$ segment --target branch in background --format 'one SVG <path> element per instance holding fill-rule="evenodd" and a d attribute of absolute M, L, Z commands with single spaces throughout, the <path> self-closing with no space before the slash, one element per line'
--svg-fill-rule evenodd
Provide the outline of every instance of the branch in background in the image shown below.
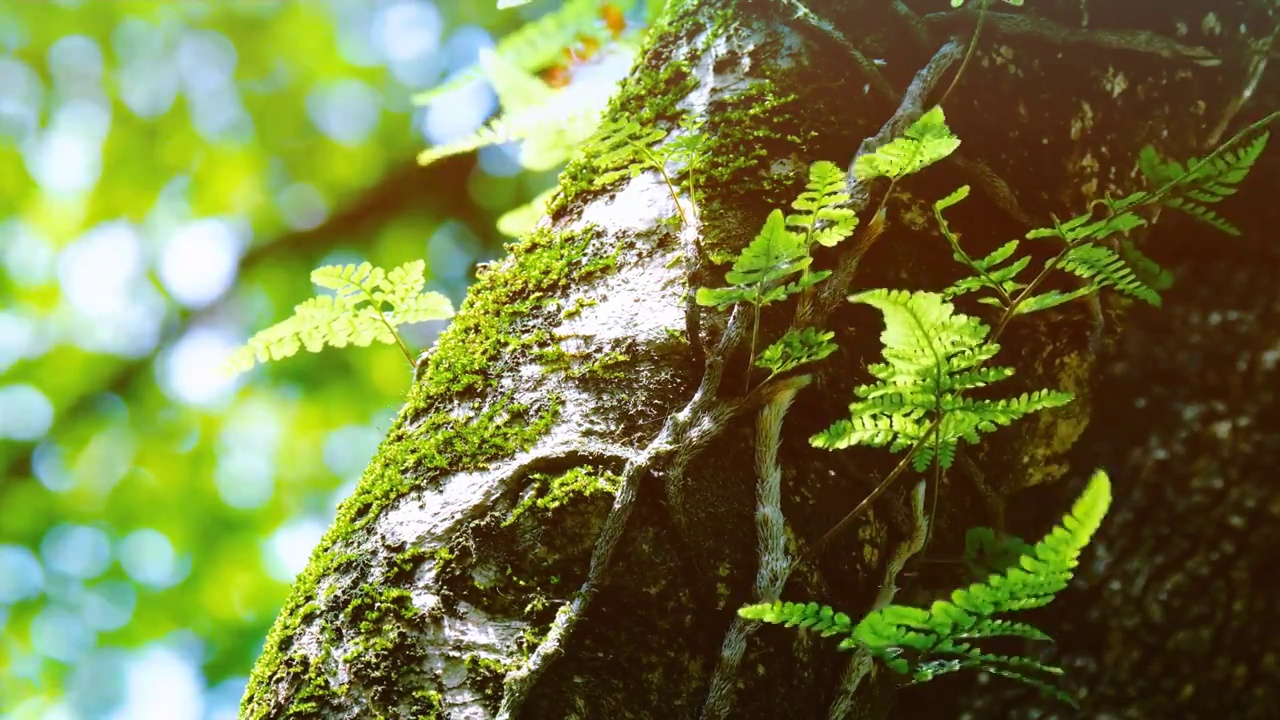
<path fill-rule="evenodd" d="M 456 157 L 423 169 L 412 159 L 394 166 L 374 185 L 355 196 L 351 202 L 320 225 L 309 230 L 284 234 L 273 241 L 250 249 L 240 260 L 240 274 L 288 258 L 304 259 L 313 264 L 335 247 L 367 237 L 396 216 L 414 209 L 457 218 L 471 227 L 488 229 L 490 223 L 468 196 L 466 182 L 457 182 L 457 178 L 466 176 L 474 165 L 473 157 Z M 136 360 L 121 362 L 102 384 L 76 398 L 56 414 L 54 425 L 87 413 L 102 392 L 128 396 L 139 382 L 152 382 L 153 355 Z M 183 314 L 177 322 L 170 325 L 157 345 L 163 348 L 183 336 L 189 329 L 226 312 L 230 295 L 200 310 Z M 32 473 L 32 447 L 13 455 L 4 465 L 0 485 Z"/>

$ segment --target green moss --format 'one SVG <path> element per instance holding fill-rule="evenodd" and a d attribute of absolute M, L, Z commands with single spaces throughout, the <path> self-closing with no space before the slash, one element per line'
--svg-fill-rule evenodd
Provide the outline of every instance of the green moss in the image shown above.
<path fill-rule="evenodd" d="M 310 716 L 349 687 L 332 688 L 323 667 L 333 661 L 328 647 L 313 661 L 293 651 L 293 641 L 318 613 L 334 610 L 356 618 L 367 635 L 357 638 L 361 652 L 343 658 L 361 671 L 348 673 L 376 707 L 403 706 L 406 687 L 422 688 L 425 658 L 415 659 L 414 628 L 430 620 L 413 615 L 408 594 L 397 588 L 407 586 L 426 554 L 415 550 L 401 552 L 383 569 L 360 567 L 367 559 L 346 543 L 407 492 L 445 474 L 486 468 L 491 462 L 531 447 L 557 419 L 560 409 L 555 396 L 530 406 L 506 397 L 488 397 L 505 371 L 529 360 L 538 346 L 552 343 L 547 326 L 554 323 L 553 301 L 571 284 L 614 267 L 617 254 L 589 254 L 596 230 L 588 228 L 568 233 L 539 229 L 509 247 L 510 256 L 478 277 L 458 315 L 428 358 L 424 373 L 351 498 L 340 507 L 337 518 L 297 582 L 271 632 L 252 675 L 242 709 L 242 718 L 263 718 L 276 712 L 277 687 L 288 687 L 295 717 Z M 339 579 L 320 590 L 321 580 L 347 576 L 384 578 L 352 591 L 343 589 Z M 427 692 L 413 695 L 414 717 L 431 717 L 438 702 Z M 389 626 L 379 621 L 394 616 Z"/>
<path fill-rule="evenodd" d="M 556 476 L 539 473 L 530 476 L 534 490 L 513 509 L 503 525 L 510 525 L 531 508 L 535 507 L 549 512 L 562 505 L 574 497 L 586 497 L 602 492 L 615 493 L 620 485 L 623 478 L 613 473 L 585 466 L 580 466 Z"/>
<path fill-rule="evenodd" d="M 597 300 L 583 297 L 579 297 L 574 300 L 572 305 L 561 312 L 561 319 L 569 319 L 580 314 L 585 307 L 595 306 L 598 302 Z"/>
<path fill-rule="evenodd" d="M 464 664 L 470 681 L 470 686 L 479 690 L 482 701 L 490 712 L 497 712 L 503 696 L 503 680 L 505 676 L 515 666 L 507 664 L 495 659 L 483 657 L 475 654 L 469 654 L 464 659 Z"/>
<path fill-rule="evenodd" d="M 764 79 L 753 83 L 744 89 L 712 105 L 708 112 L 706 162 L 701 172 L 704 184 L 708 189 L 716 187 L 722 192 L 758 192 L 762 189 L 775 192 L 789 189 L 793 179 L 789 176 L 775 177 L 770 171 L 771 164 L 776 159 L 804 153 L 806 142 L 811 139 L 812 133 L 796 134 L 794 117 L 798 95 L 778 90 L 778 79 Z"/>
<path fill-rule="evenodd" d="M 641 52 L 637 64 L 611 101 L 605 113 L 605 118 L 634 120 L 644 129 L 675 129 L 683 113 L 677 105 L 697 87 L 697 80 L 687 62 L 672 57 L 670 50 L 678 44 L 679 36 L 685 32 L 697 31 L 697 24 L 692 5 L 672 3 L 681 7 L 669 7 L 658 25 L 649 32 L 645 47 Z M 600 178 L 625 168 L 639 157 L 612 156 L 609 163 L 601 162 L 600 138 L 588 142 L 568 164 L 559 179 L 558 190 L 549 202 L 547 212 L 553 217 L 588 192 L 602 190 Z"/>
<path fill-rule="evenodd" d="M 606 379 L 615 379 L 626 375 L 618 366 L 630 360 L 629 355 L 617 350 L 594 354 L 587 352 L 569 352 L 558 345 L 541 351 L 537 355 L 538 362 L 547 370 L 564 372 L 566 376 L 575 379 L 586 377 L 596 377 Z"/>

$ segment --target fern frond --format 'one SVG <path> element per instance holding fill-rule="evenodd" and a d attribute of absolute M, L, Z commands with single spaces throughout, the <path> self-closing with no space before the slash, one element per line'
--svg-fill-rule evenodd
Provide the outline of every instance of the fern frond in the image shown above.
<path fill-rule="evenodd" d="M 811 630 L 824 637 L 839 633 L 844 634 L 850 633 L 854 626 L 850 617 L 844 613 L 835 611 L 832 607 L 812 602 L 808 603 L 777 602 L 749 605 L 739 609 L 738 614 L 745 619 Z"/>
<path fill-rule="evenodd" d="M 843 635 L 839 648 L 845 650 L 863 649 L 897 673 L 909 675 L 913 683 L 925 682 L 939 676 L 963 670 L 982 670 L 1033 686 L 1048 695 L 1074 705 L 1077 700 L 1050 683 L 1049 679 L 1063 674 L 1062 669 L 1024 656 L 990 653 L 971 642 L 1004 636 L 1035 641 L 1051 640 L 1045 633 L 1029 624 L 995 617 L 998 613 L 1043 605 L 1067 585 L 1080 553 L 1098 529 L 1111 501 L 1110 482 L 1105 473 L 1098 470 L 1062 522 L 1021 558 L 1019 565 L 952 593 L 951 600 L 936 600 L 927 608 L 890 604 L 871 612 L 851 628 L 849 617 L 824 604 L 778 601 L 746 606 L 737 611 L 742 618 L 819 632 L 822 636 Z"/>
<path fill-rule="evenodd" d="M 497 42 L 493 51 L 506 62 L 530 73 L 535 73 L 557 64 L 563 59 L 565 49 L 573 46 L 582 38 L 603 42 L 609 39 L 608 30 L 600 24 L 600 0 L 566 0 L 560 7 L 533 21 L 524 24 Z M 478 63 L 463 70 L 441 84 L 414 96 L 413 103 L 420 105 L 428 104 L 449 93 L 484 79 L 484 68 Z"/>
<path fill-rule="evenodd" d="M 819 274 L 810 274 L 810 279 L 782 285 L 783 280 L 807 268 L 812 262 L 802 238 L 786 229 L 784 217 L 781 210 L 775 209 L 769 215 L 763 228 L 753 241 L 736 258 L 731 270 L 724 277 L 731 287 L 718 289 L 700 288 L 695 298 L 699 304 L 722 309 L 737 302 L 749 302 L 757 306 L 777 301 L 817 281 Z"/>
<path fill-rule="evenodd" d="M 415 260 L 388 271 L 368 263 L 326 266 L 315 269 L 311 275 L 312 283 L 335 292 L 311 298 L 297 305 L 292 316 L 257 333 L 228 359 L 228 368 L 234 372 L 245 372 L 255 364 L 288 358 L 304 348 L 310 352 L 320 352 L 324 347 L 367 346 L 375 342 L 390 344 L 401 343 L 396 330 L 401 325 L 451 317 L 454 311 L 447 297 L 435 292 L 422 292 L 425 281 L 425 261 Z"/>
<path fill-rule="evenodd" d="M 606 93 L 552 88 L 539 78 L 511 63 L 492 50 L 481 51 L 480 68 L 496 89 L 503 113 L 469 136 L 447 145 L 432 147 L 420 153 L 418 159 L 419 165 L 428 165 L 441 159 L 493 145 L 522 141 L 520 160 L 522 166 L 533 171 L 549 170 L 566 161 L 596 130 L 607 97 Z"/>
<path fill-rule="evenodd" d="M 894 180 L 918 171 L 948 156 L 960 145 L 960 141 L 947 127 L 941 106 L 935 106 L 908 127 L 903 136 L 895 138 L 873 152 L 859 156 L 854 163 L 853 172 L 856 179 L 865 181 L 879 177 L 887 177 Z"/>
<path fill-rule="evenodd" d="M 1017 536 L 1005 533 L 999 535 L 990 527 L 980 526 L 966 530 L 965 541 L 964 562 L 970 577 L 975 581 L 979 581 L 994 573 L 1000 573 L 1017 564 L 1021 556 L 1031 552 L 1033 547 Z"/>
<path fill-rule="evenodd" d="M 770 370 L 770 377 L 787 372 L 801 365 L 822 360 L 834 352 L 838 348 L 832 340 L 835 332 L 819 332 L 816 328 L 807 327 L 799 331 L 792 329 L 763 351 L 753 364 L 757 366 Z"/>
<path fill-rule="evenodd" d="M 1185 163 L 1162 160 L 1152 146 L 1145 147 L 1139 154 L 1139 168 L 1152 183 L 1160 187 L 1157 198 L 1166 205 L 1180 210 L 1229 234 L 1240 235 L 1239 229 L 1208 207 L 1235 193 L 1238 185 L 1244 180 L 1264 150 L 1270 133 L 1263 131 L 1237 149 L 1226 149 L 1203 160 L 1192 158 Z"/>
<path fill-rule="evenodd" d="M 999 345 L 986 341 L 990 329 L 975 318 L 959 314 L 942 294 L 877 289 L 850 296 L 850 301 L 872 305 L 882 312 L 886 324 L 881 336 L 885 361 L 867 368 L 877 382 L 854 388 L 857 401 L 850 405 L 850 416 L 809 439 L 815 447 L 837 449 L 857 445 L 888 447 L 893 453 L 915 448 L 911 464 L 920 471 L 936 461 L 946 468 L 952 464 L 959 442 L 977 443 L 980 433 L 991 432 L 1033 412 L 1060 406 L 1072 400 L 1070 393 L 1042 390 L 1006 399 L 977 399 L 964 396 L 963 392 L 1004 380 L 1013 374 L 1012 368 L 984 365 L 999 352 Z"/>
<path fill-rule="evenodd" d="M 1096 220 L 1094 212 L 1087 212 L 1051 227 L 1033 229 L 1026 234 L 1026 239 L 1057 238 L 1071 244 L 1086 242 L 1100 242 L 1118 234 L 1123 234 L 1148 223 L 1147 221 L 1133 212 L 1126 210 Z M 1113 211 L 1118 206 L 1112 206 Z"/>
<path fill-rule="evenodd" d="M 858 224 L 858 219 L 853 210 L 841 206 L 851 198 L 845 191 L 846 173 L 833 163 L 826 161 L 820 161 L 811 165 L 806 190 L 791 204 L 799 213 L 787 216 L 785 223 L 804 235 L 806 245 L 817 243 L 826 247 L 832 247 L 852 235 Z"/>
<path fill-rule="evenodd" d="M 1156 306 L 1160 306 L 1161 299 L 1158 293 L 1140 280 L 1126 263 L 1116 252 L 1105 246 L 1089 243 L 1078 245 L 1068 250 L 1058 263 L 1058 267 L 1091 282 L 1096 288 L 1113 287 L 1123 294 L 1142 300 Z"/>

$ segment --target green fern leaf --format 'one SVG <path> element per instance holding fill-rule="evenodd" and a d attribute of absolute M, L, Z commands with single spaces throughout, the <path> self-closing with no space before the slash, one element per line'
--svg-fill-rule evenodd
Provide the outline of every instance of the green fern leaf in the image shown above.
<path fill-rule="evenodd" d="M 770 370 L 770 377 L 787 372 L 801 365 L 822 360 L 834 352 L 838 348 L 832 340 L 835 332 L 819 332 L 816 328 L 807 327 L 799 331 L 792 329 L 763 351 L 755 362 L 756 366 Z"/>
<path fill-rule="evenodd" d="M 943 291 L 943 295 L 948 299 L 985 289 L 995 291 L 998 296 L 981 298 L 981 302 L 1003 307 L 1016 292 L 1026 286 L 1016 278 L 1030 263 L 1030 256 L 1014 259 L 1012 263 L 1006 264 L 1015 254 L 1019 246 L 1019 240 L 1010 240 L 982 258 L 973 259 L 961 246 L 958 235 L 953 232 L 943 212 L 968 197 L 970 187 L 966 185 L 934 203 L 935 218 L 941 231 L 952 247 L 954 259 L 970 270 L 973 274 L 960 279 Z"/>
<path fill-rule="evenodd" d="M 856 401 L 850 405 L 850 416 L 809 439 L 813 446 L 836 450 L 854 445 L 885 447 L 894 452 L 917 448 L 911 460 L 916 470 L 923 470 L 935 461 L 948 468 L 960 442 L 978 443 L 980 433 L 991 432 L 1033 412 L 1060 406 L 1073 399 L 1069 393 L 1044 390 L 1004 399 L 974 399 L 961 393 L 995 383 L 1012 375 L 1012 368 L 984 366 L 999 350 L 999 345 L 986 341 L 990 329 L 976 319 L 957 313 L 941 294 L 877 289 L 851 296 L 849 300 L 874 306 L 884 314 L 885 328 L 881 335 L 885 362 L 871 365 L 867 370 L 878 381 L 855 388 Z"/>
<path fill-rule="evenodd" d="M 1262 132 L 1237 149 L 1225 149 L 1204 160 L 1192 158 L 1185 165 L 1176 161 L 1162 161 L 1153 147 L 1146 146 L 1139 155 L 1139 168 L 1152 183 L 1160 187 L 1159 198 L 1166 205 L 1182 211 L 1232 235 L 1241 234 L 1237 228 L 1208 207 L 1235 193 L 1238 185 L 1244 180 L 1263 151 L 1269 138 L 1269 132 Z"/>
<path fill-rule="evenodd" d="M 1161 305 L 1161 298 L 1155 290 L 1143 283 L 1121 257 L 1114 251 L 1107 247 L 1090 243 L 1078 245 L 1070 249 L 1062 258 L 1059 264 L 1060 268 L 1092 282 L 1096 287 L 1112 287 L 1124 294 L 1144 301 L 1156 306 Z"/>
<path fill-rule="evenodd" d="M 806 269 L 812 261 L 801 237 L 786 229 L 782 211 L 775 209 L 769 216 L 760 233 L 741 253 L 725 276 L 726 282 L 733 287 L 725 289 L 700 288 L 696 297 L 697 303 L 722 308 L 739 301 L 746 301 L 758 306 L 782 299 L 817 280 L 807 280 L 789 285 L 779 284 L 785 279 Z"/>
<path fill-rule="evenodd" d="M 560 7 L 533 21 L 524 24 L 497 42 L 493 51 L 507 63 L 516 66 L 528 73 L 537 73 L 562 61 L 565 49 L 573 46 L 581 38 L 588 38 L 603 43 L 609 40 L 608 31 L 599 22 L 600 0 L 567 0 Z M 440 85 L 414 96 L 413 103 L 421 105 L 428 104 L 445 95 L 484 79 L 484 69 L 479 63 L 465 69 Z"/>
<path fill-rule="evenodd" d="M 520 163 L 524 168 L 538 172 L 552 169 L 563 163 L 596 131 L 607 97 L 607 93 L 552 88 L 539 78 L 508 61 L 493 51 L 481 51 L 480 68 L 496 89 L 503 114 L 467 137 L 447 145 L 429 148 L 418 155 L 419 165 L 428 165 L 446 157 L 470 152 L 488 146 L 521 140 Z"/>
<path fill-rule="evenodd" d="M 401 342 L 396 330 L 400 325 L 452 317 L 453 307 L 446 297 L 436 292 L 422 292 L 425 281 L 425 261 L 416 260 L 387 271 L 368 263 L 327 266 L 315 269 L 311 275 L 312 283 L 335 292 L 311 298 L 297 305 L 292 316 L 257 333 L 228 359 L 227 366 L 232 372 L 244 372 L 254 365 L 293 356 L 301 349 L 319 353 L 324 347 L 367 346 L 375 342 L 389 344 Z"/>
<path fill-rule="evenodd" d="M 852 235 L 859 222 L 853 210 L 841 206 L 851 198 L 845 191 L 846 173 L 833 163 L 826 161 L 821 161 L 811 165 L 806 190 L 791 204 L 799 213 L 787 216 L 786 223 L 804 236 L 806 245 L 816 243 L 830 248 Z"/>
<path fill-rule="evenodd" d="M 1097 290 L 1098 286 L 1091 284 L 1087 284 L 1068 292 L 1053 290 L 1026 298 L 1014 310 L 1014 315 L 1022 315 L 1045 310 L 1090 295 Z"/>
<path fill-rule="evenodd" d="M 964 559 L 968 574 L 974 581 L 980 581 L 994 573 L 1000 573 L 1017 564 L 1020 558 L 1031 551 L 1033 547 L 1017 536 L 1005 533 L 998 536 L 991 527 L 974 527 L 966 531 Z"/>
<path fill-rule="evenodd" d="M 910 676 L 912 683 L 924 683 L 939 676 L 965 670 L 982 670 L 1030 685 L 1050 696 L 1074 705 L 1077 700 L 1048 681 L 1063 674 L 1062 669 L 1024 656 L 994 654 L 972 644 L 976 640 L 1005 637 L 1036 641 L 1051 640 L 1045 633 L 1029 624 L 994 617 L 999 613 L 1042 605 L 1067 586 L 1080 553 L 1098 529 L 1111 501 L 1110 482 L 1105 473 L 1098 470 L 1063 521 L 1005 572 L 990 575 L 987 580 L 953 592 L 950 600 L 937 600 L 927 608 L 889 604 L 870 613 L 856 624 L 831 607 L 814 602 L 802 603 L 778 601 L 745 606 L 738 611 L 742 618 L 819 632 L 822 636 L 843 635 L 838 647 L 843 650 L 864 649 L 894 672 Z"/>
<path fill-rule="evenodd" d="M 855 160 L 853 172 L 856 179 L 863 182 L 879 177 L 887 177 L 894 180 L 918 171 L 950 155 L 959 146 L 960 141 L 945 124 L 945 116 L 940 106 L 935 106 L 924 114 L 906 130 L 903 137 L 896 138 L 873 152 L 862 155 Z"/>

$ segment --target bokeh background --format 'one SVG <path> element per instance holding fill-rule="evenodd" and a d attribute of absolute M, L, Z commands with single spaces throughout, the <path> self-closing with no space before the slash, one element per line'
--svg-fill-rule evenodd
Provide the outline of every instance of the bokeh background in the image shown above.
<path fill-rule="evenodd" d="M 288 316 L 293 305 L 314 293 L 307 274 L 316 265 L 367 261 L 386 267 L 425 257 L 430 284 L 459 304 L 477 263 L 502 252 L 495 219 L 553 184 L 556 172 L 525 173 L 512 147 L 493 147 L 420 168 L 417 152 L 473 133 L 496 109 L 494 92 L 484 81 L 461 88 L 423 108 L 412 104 L 414 94 L 473 64 L 482 48 L 556 4 L 543 2 L 499 12 L 493 0 L 322 0 L 217 2 L 0 0 L 0 716 L 8 718 L 233 718 L 255 656 L 288 588 L 387 429 L 411 381 L 411 369 L 395 346 L 305 354 L 234 378 L 223 373 L 224 357 L 254 332 Z M 406 332 L 417 348 L 427 347 L 444 323 L 425 323 Z M 614 58 L 591 71 L 622 76 L 631 60 Z"/>

